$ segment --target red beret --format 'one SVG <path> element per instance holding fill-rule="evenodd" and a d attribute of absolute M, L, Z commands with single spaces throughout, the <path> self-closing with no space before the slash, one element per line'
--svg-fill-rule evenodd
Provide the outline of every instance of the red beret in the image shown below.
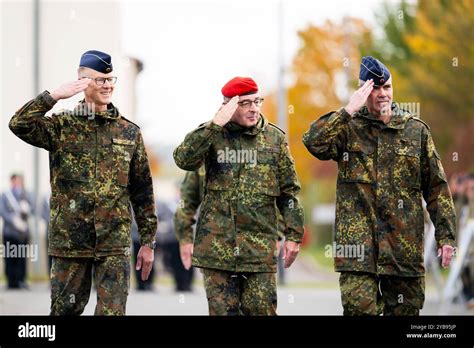
<path fill-rule="evenodd" d="M 251 94 L 258 92 L 258 86 L 252 78 L 240 77 L 235 77 L 225 84 L 222 89 L 222 94 L 226 97 L 231 98 L 235 96 L 239 96 Z"/>

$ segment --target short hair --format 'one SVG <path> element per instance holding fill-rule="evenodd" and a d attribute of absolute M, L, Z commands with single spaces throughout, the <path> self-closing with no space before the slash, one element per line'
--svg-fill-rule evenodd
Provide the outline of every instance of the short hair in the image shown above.
<path fill-rule="evenodd" d="M 86 67 L 79 67 L 77 71 L 78 75 L 80 76 L 82 72 L 86 70 Z"/>
<path fill-rule="evenodd" d="M 17 173 L 12 173 L 10 177 L 10 179 L 11 181 L 17 178 L 23 179 L 23 176 L 21 174 Z"/>

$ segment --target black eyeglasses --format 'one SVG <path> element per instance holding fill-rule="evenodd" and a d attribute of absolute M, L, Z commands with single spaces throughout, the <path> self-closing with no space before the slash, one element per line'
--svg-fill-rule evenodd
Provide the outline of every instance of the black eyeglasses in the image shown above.
<path fill-rule="evenodd" d="M 256 107 L 260 107 L 263 104 L 264 98 L 256 98 L 256 99 L 252 101 L 253 100 L 246 100 L 236 103 L 243 108 L 250 108 L 253 102 L 256 106 Z"/>
<path fill-rule="evenodd" d="M 83 77 L 80 79 L 85 78 L 87 78 L 95 81 L 96 85 L 100 86 L 104 85 L 106 81 L 111 85 L 114 85 L 117 81 L 117 77 L 106 77 L 108 78 L 100 77 L 95 78 L 87 77 Z"/>

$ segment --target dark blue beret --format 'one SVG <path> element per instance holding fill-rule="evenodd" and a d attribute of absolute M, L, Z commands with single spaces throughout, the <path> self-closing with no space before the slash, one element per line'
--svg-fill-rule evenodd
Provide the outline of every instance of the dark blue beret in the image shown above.
<path fill-rule="evenodd" d="M 81 56 L 79 67 L 87 67 L 102 73 L 108 73 L 112 72 L 113 68 L 111 60 L 111 56 L 103 52 L 95 50 L 90 50 L 86 52 Z"/>
<path fill-rule="evenodd" d="M 375 85 L 380 86 L 386 83 L 391 76 L 390 72 L 386 66 L 377 59 L 370 56 L 362 57 L 362 61 L 360 67 L 359 79 L 363 81 L 368 81 L 366 80 L 372 79 Z"/>

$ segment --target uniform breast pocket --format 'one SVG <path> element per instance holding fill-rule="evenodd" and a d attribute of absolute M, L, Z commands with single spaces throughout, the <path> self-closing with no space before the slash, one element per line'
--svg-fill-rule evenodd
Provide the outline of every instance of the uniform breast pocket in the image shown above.
<path fill-rule="evenodd" d="M 112 153 L 113 153 L 115 169 L 113 171 L 115 174 L 115 178 L 117 182 L 120 186 L 127 186 L 129 181 L 130 164 L 132 159 L 135 148 L 135 141 L 124 139 L 112 138 Z"/>
<path fill-rule="evenodd" d="M 252 168 L 252 163 L 247 165 L 249 172 L 249 179 L 253 179 L 251 184 L 262 193 L 272 196 L 280 196 L 280 189 L 278 177 L 278 167 L 280 152 L 277 148 L 266 147 L 264 148 L 258 148 L 257 150 L 255 163 Z"/>
<path fill-rule="evenodd" d="M 339 179 L 346 182 L 372 183 L 374 180 L 373 174 L 374 170 L 374 159 L 373 159 L 375 147 L 371 145 L 366 145 L 359 142 L 349 142 L 346 149 L 343 153 L 339 163 L 340 168 L 339 173 Z"/>
<path fill-rule="evenodd" d="M 233 179 L 233 172 L 232 163 L 227 162 L 217 158 L 210 162 L 207 168 L 206 167 L 207 172 L 206 176 L 207 184 L 207 189 L 211 190 L 222 191 L 226 191 L 232 189 Z"/>
<path fill-rule="evenodd" d="M 394 154 L 395 156 L 392 168 L 392 176 L 394 184 L 405 187 L 420 188 L 421 184 L 420 161 L 420 152 L 421 154 L 420 146 L 415 142 L 403 140 L 395 144 Z"/>
<path fill-rule="evenodd" d="M 62 146 L 59 154 L 58 171 L 58 178 L 68 180 L 83 182 L 88 182 L 93 174 L 94 169 L 95 167 L 94 148 L 93 144 L 67 144 Z"/>

